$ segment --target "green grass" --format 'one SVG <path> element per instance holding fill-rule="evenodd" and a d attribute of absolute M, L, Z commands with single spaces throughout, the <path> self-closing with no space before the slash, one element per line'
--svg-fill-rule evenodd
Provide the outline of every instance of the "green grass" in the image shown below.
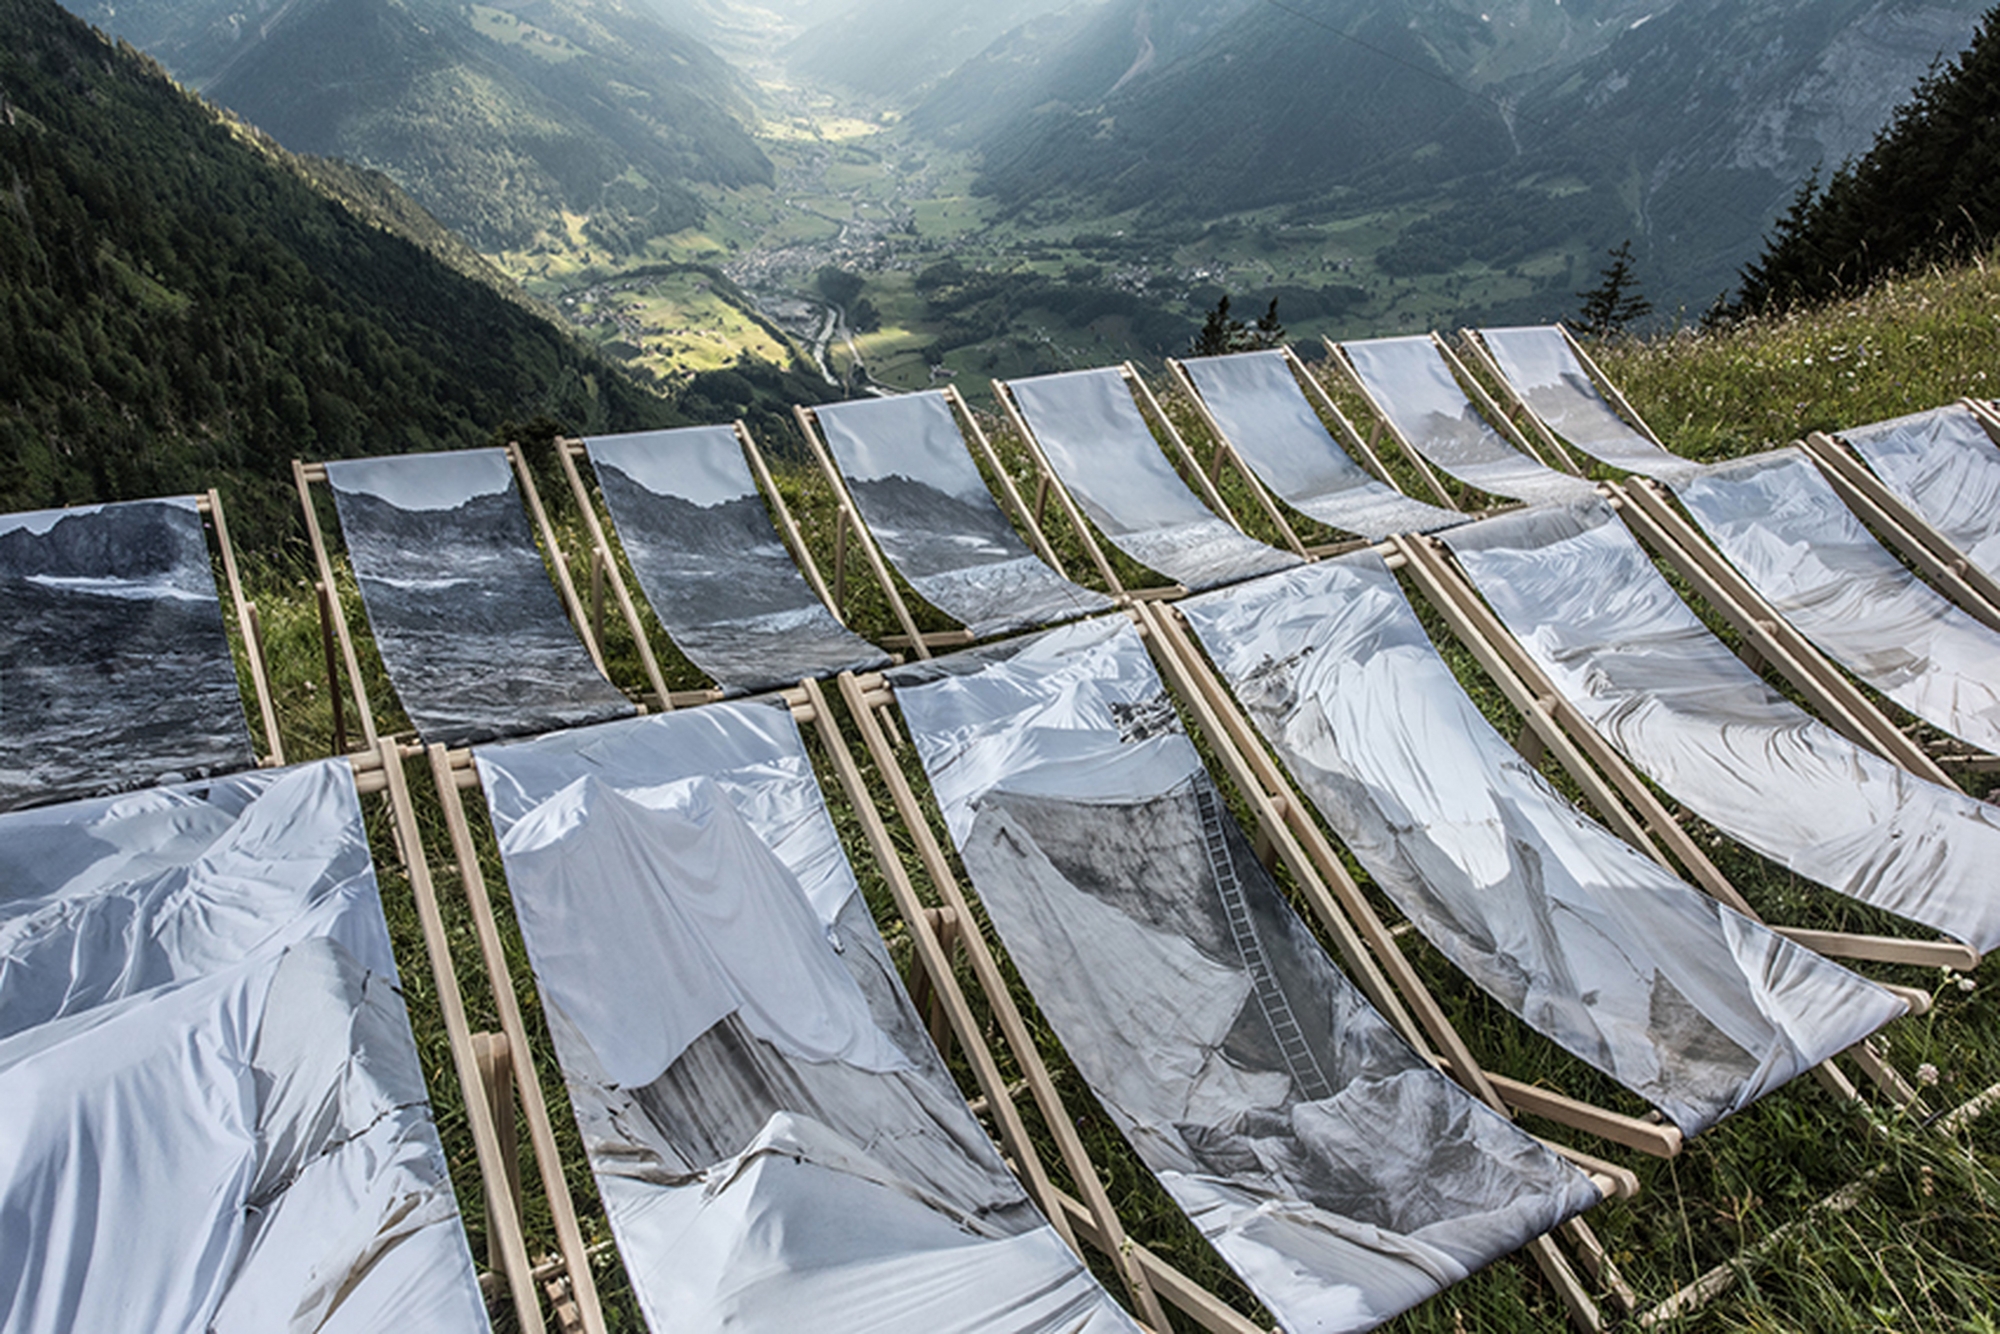
<path fill-rule="evenodd" d="M 2000 1299 L 2000 1110 L 1948 1134 L 1879 1101 L 1857 1110 L 1803 1078 L 1695 1141 L 1672 1163 L 1647 1159 L 1570 1133 L 1560 1137 L 1634 1169 L 1645 1187 L 1637 1200 L 1603 1205 L 1589 1220 L 1647 1306 L 1720 1264 L 1736 1264 L 1736 1281 L 1711 1304 L 1668 1326 L 1675 1330 L 1992 1331 Z M 1682 333 L 1599 348 L 1602 363 L 1674 448 L 1699 457 L 1722 457 L 1781 443 L 1811 428 L 1858 423 L 1994 389 L 1985 376 L 2000 374 L 2000 287 L 1990 266 L 1901 281 L 1850 305 L 1720 333 Z M 1885 1053 L 1907 1074 L 1932 1066 L 1937 1079 L 1921 1091 L 1931 1111 L 1951 1107 L 2000 1082 L 2000 1001 L 1988 967 L 1972 978 L 1870 967 L 1872 975 L 1933 991 L 1937 1008 L 1884 1034 Z M 319 618 L 299 551 L 246 553 L 246 577 L 260 609 L 288 753 L 295 761 L 331 751 L 331 717 Z M 474 1252 L 484 1258 L 484 1206 L 414 913 L 377 800 L 371 820 L 403 978 Z M 1244 1296 L 1111 1129 L 1016 986 L 1066 1098 L 1134 1236 L 1242 1301 Z M 1638 1112 L 1636 1101 L 1465 987 L 1435 953 L 1417 944 L 1410 954 L 1480 1058 L 1498 1070 Z M 1562 1309 L 1533 1266 L 1516 1257 L 1499 1263 L 1394 1323 L 1399 1331 L 1559 1330 Z M 483 872 L 497 899 L 516 982 L 588 1235 L 605 1235 L 506 900 L 505 882 L 474 794 Z M 1759 906 L 1798 924 L 1895 931 L 1893 922 L 1853 909 L 1690 822 L 1711 854 Z M 804 466 L 779 464 L 779 484 L 824 572 L 832 578 L 835 510 L 826 482 Z M 497 1026 L 457 878 L 444 873 L 439 884 L 458 975 L 478 1028 Z M 907 960 L 910 943 L 814 737 L 833 813 L 893 952 Z M 580 517 L 546 449 L 529 451 L 581 589 L 590 596 Z M 877 638 L 894 630 L 887 602 L 856 550 L 849 548 L 847 615 L 858 631 Z M 340 589 L 384 730 L 406 727 L 370 643 L 350 579 Z M 1431 630 L 1481 707 L 1505 735 L 1520 721 L 1432 617 Z M 633 640 L 612 611 L 606 650 L 614 680 L 634 691 L 643 684 Z M 617 1257 L 607 1252 L 598 1269 L 615 1329 L 640 1328 Z M 1074 532 L 1051 504 L 1046 528 L 1073 578 L 1101 585 Z M 440 867 L 447 847 L 436 796 L 420 763 L 411 772 L 427 844 Z M 676 690 L 705 684 L 646 613 L 643 628 Z M 1016 480 L 1031 477 L 1022 444 L 994 418 L 985 426 Z M 1186 404 L 1155 384 L 1199 459 L 1213 447 Z M 1225 474 L 1223 491 L 1252 530 L 1271 535 L 1237 480 Z M 919 888 L 928 886 L 908 835 L 881 802 Z M 545 1208 L 529 1208 L 534 1251 L 553 1248 Z M 911 598 L 927 629 L 949 623 Z M 1144 575 L 1115 555 L 1123 578 L 1144 584 Z M 909 747 L 897 759 L 922 789 Z"/>

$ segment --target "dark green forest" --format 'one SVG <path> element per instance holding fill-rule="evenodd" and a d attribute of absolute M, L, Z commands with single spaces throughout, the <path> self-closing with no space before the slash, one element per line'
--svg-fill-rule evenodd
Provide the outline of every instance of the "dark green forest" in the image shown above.
<path fill-rule="evenodd" d="M 1741 291 L 1726 313 L 1739 316 L 1822 302 L 1863 291 L 1881 277 L 1930 263 L 1962 261 L 1987 249 L 2000 234 L 2000 7 L 1987 11 L 1971 46 L 1951 63 L 1933 71 L 1900 108 L 1865 155 L 1836 169 L 1822 184 L 1816 176 L 1802 188 L 1773 231 L 1762 254 L 1744 269 Z"/>
<path fill-rule="evenodd" d="M 465 447 L 541 420 L 538 429 L 615 430 L 672 424 L 684 415 L 517 302 L 443 265 L 416 245 L 315 188 L 308 166 L 179 90 L 149 58 L 107 39 L 47 0 L 0 0 L 0 454 L 0 511 L 226 487 L 241 535 L 256 543 L 290 530 L 289 459 Z"/>

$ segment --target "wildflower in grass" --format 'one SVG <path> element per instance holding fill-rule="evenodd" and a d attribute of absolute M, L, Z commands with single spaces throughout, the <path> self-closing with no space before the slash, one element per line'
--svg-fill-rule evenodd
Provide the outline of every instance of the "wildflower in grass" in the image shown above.
<path fill-rule="evenodd" d="M 1928 1061 L 1917 1066 L 1916 1077 L 1918 1084 L 1926 1086 L 1933 1086 L 1938 1083 L 1940 1075 L 1937 1067 Z"/>
<path fill-rule="evenodd" d="M 1975 990 L 1977 984 L 1973 978 L 1961 976 L 1957 981 L 1958 990 L 1962 993 L 1969 994 Z"/>

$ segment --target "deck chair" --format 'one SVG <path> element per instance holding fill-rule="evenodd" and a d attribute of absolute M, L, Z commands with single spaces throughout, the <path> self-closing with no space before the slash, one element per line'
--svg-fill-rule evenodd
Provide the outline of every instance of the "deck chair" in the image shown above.
<path fill-rule="evenodd" d="M 1137 1329 L 1026 1197 L 970 1114 L 900 985 L 843 852 L 791 714 L 774 702 L 728 703 L 476 750 L 475 761 L 492 811 L 514 903 L 602 1196 L 644 1317 L 653 1330 L 736 1327 L 902 1330 L 1128 1331 Z"/>
<path fill-rule="evenodd" d="M 1287 505 L 1326 526 L 1375 540 L 1403 531 L 1433 531 L 1465 520 L 1460 512 L 1407 497 L 1389 483 L 1380 459 L 1288 348 L 1168 361 L 1218 441 L 1218 460 L 1226 454 L 1288 535 L 1291 527 L 1263 490 L 1267 485 Z M 1375 475 L 1357 464 L 1328 431 L 1324 418 L 1332 420 L 1369 461 Z M 1450 504 L 1440 487 L 1439 499 Z"/>
<path fill-rule="evenodd" d="M 1441 539 L 1548 687 L 1619 754 L 1700 817 L 1765 856 L 1830 889 L 1945 933 L 1979 953 L 2000 942 L 2000 900 L 1990 892 L 1990 868 L 2000 856 L 2000 811 L 1899 768 L 1787 702 L 1707 630 L 1676 594 L 1604 500 L 1521 512 L 1453 530 Z"/>
<path fill-rule="evenodd" d="M 677 647 L 729 695 L 788 686 L 802 678 L 884 666 L 890 658 L 840 623 L 789 512 L 741 423 L 558 441 L 559 455 L 593 542 L 593 571 L 612 582 L 659 699 L 675 703 L 654 658 L 574 459 L 587 452 L 622 548 L 651 606 Z M 768 488 L 761 496 L 750 462 L 754 461 Z"/>
<path fill-rule="evenodd" d="M 1669 452 L 1563 325 L 1462 330 L 1464 342 L 1502 388 L 1516 412 L 1552 453 L 1566 444 L 1623 471 L 1670 481 L 1699 465 Z"/>
<path fill-rule="evenodd" d="M 1408 457 L 1425 459 L 1465 485 L 1487 494 L 1529 503 L 1577 500 L 1592 493 L 1592 485 L 1574 474 L 1574 465 L 1558 447 L 1551 453 L 1569 472 L 1548 465 L 1524 436 L 1511 439 L 1493 424 L 1506 420 L 1435 334 L 1338 343 L 1327 341 L 1333 363 L 1350 379 Z M 1467 392 L 1478 395 L 1478 406 Z"/>
<path fill-rule="evenodd" d="M 1671 487 L 1683 507 L 1761 597 L 1818 648 L 1872 688 L 1912 714 L 1988 754 L 2000 754 L 2000 633 L 1953 604 L 1876 541 L 1803 452 L 1789 448 L 1704 468 L 1678 478 Z"/>
<path fill-rule="evenodd" d="M 10 1330 L 196 1329 L 226 1334 L 277 1329 L 475 1331 L 489 1327 L 409 1028 L 350 763 L 338 759 L 0 815 L 0 1095 L 8 1109 L 0 1137 L 0 1209 L 10 1221 L 0 1296 Z"/>
<path fill-rule="evenodd" d="M 1134 626 L 1115 617 L 900 669 L 888 675 L 955 844 L 1008 953 L 1101 1105 L 1164 1185 L 1285 1329 L 1367 1329 L 1561 1224 L 1600 1199 L 1600 1187 L 1451 1082 L 1414 1051 L 1338 970 L 1280 896 L 1187 739 Z"/>
<path fill-rule="evenodd" d="M 2000 517 L 1993 508 L 2000 503 L 2000 413 L 1990 403 L 1969 399 L 1953 405 L 1839 432 L 1837 437 L 1815 432 L 1801 442 L 1852 509 L 1950 597 L 1989 624 L 2000 625 Z"/>
<path fill-rule="evenodd" d="M 384 667 L 420 737 L 453 744 L 572 726 L 630 714 L 634 706 L 607 680 L 597 644 L 579 641 L 586 619 L 519 450 L 509 447 L 293 465 L 323 588 L 336 586 L 309 483 L 323 480 L 332 490 L 349 559 Z M 337 598 L 321 599 L 331 609 L 368 749 L 378 737 L 356 652 Z M 524 494 L 531 504 L 562 590 L 559 602 L 521 508 Z"/>
<path fill-rule="evenodd" d="M 919 635 L 925 648 L 948 642 L 964 643 L 1108 610 L 1111 600 L 1068 580 L 1061 562 L 955 389 L 852 401 L 795 410 L 829 484 L 847 512 L 866 522 L 852 525 L 860 542 L 878 549 L 921 597 L 965 626 L 960 635 Z M 955 408 L 995 474 L 1035 550 L 1030 551 L 993 498 L 968 451 Z M 893 579 L 882 584 L 908 635 L 916 627 Z"/>
<path fill-rule="evenodd" d="M 209 494 L 0 515 L 0 810 L 245 769 L 257 765 L 217 591 L 203 519 L 214 527 L 244 643 L 271 763 L 284 761 L 254 608 L 245 600 L 219 497 Z"/>
<path fill-rule="evenodd" d="M 1126 591 L 1093 537 L 1084 515 L 1126 555 L 1177 584 L 1167 592 L 1215 587 L 1296 564 L 1301 556 L 1273 548 L 1246 535 L 1138 376 L 1128 366 L 993 382 L 997 394 L 1115 595 Z M 1204 497 L 1198 499 L 1162 453 L 1133 394 L 1142 395 Z"/>
<path fill-rule="evenodd" d="M 1370 549 L 1176 605 L 1250 716 L 1312 803 L 1384 892 L 1432 945 L 1517 1017 L 1652 1103 L 1683 1136 L 1690 1137 L 1862 1040 L 1906 1009 L 1906 1002 L 1692 888 L 1643 853 L 1577 812 L 1488 725 L 1439 656 L 1381 554 Z"/>

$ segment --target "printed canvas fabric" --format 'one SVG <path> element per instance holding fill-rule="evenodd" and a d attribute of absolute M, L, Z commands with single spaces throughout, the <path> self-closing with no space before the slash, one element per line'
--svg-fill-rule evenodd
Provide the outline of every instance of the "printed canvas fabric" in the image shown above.
<path fill-rule="evenodd" d="M 625 553 L 648 600 L 677 647 L 696 665 L 732 692 L 784 687 L 805 678 L 880 667 L 889 657 L 839 622 L 802 576 L 771 520 L 732 426 L 712 426 L 589 438 L 584 441 Z"/>
<path fill-rule="evenodd" d="M 1595 493 L 1590 482 L 1548 468 L 1518 450 L 1479 413 L 1428 336 L 1413 336 L 1352 342 L 1340 344 L 1373 402 L 1397 427 L 1418 453 L 1454 478 L 1490 494 L 1531 503 L 1577 499 Z"/>
<path fill-rule="evenodd" d="M 1296 565 L 1298 557 L 1252 539 L 1207 508 L 1180 478 L 1153 437 L 1117 367 L 1006 382 L 1046 458 L 1092 522 L 1129 557 L 1192 590 L 1217 586 Z"/>
<path fill-rule="evenodd" d="M 184 497 L 0 515 L 0 811 L 234 771 L 256 764 L 196 499 Z"/>
<path fill-rule="evenodd" d="M 1014 963 L 1101 1104 L 1170 1193 L 1288 1331 L 1368 1329 L 1597 1202 L 1589 1181 L 1420 1059 L 1346 980 L 1284 901 L 1221 801 L 1129 622 L 1112 619 L 1060 629 L 1030 640 L 896 670 L 897 697 L 966 868 Z"/>
<path fill-rule="evenodd" d="M 326 463 L 344 538 L 377 647 L 406 712 L 425 742 L 455 745 L 575 725 L 631 714 L 633 706 L 599 673 L 564 612 L 533 538 L 505 451 L 498 448 Z"/>
<path fill-rule="evenodd" d="M 749 701 L 642 719 L 476 751 L 499 835 L 511 891 L 600 1192 L 650 1329 L 983 1330 L 1131 1334 L 1135 1327 L 1034 1209 L 972 1117 L 903 991 L 843 854 L 789 712 Z"/>
<path fill-rule="evenodd" d="M 482 1330 L 488 1327 L 401 998 L 349 766 L 334 760 L 0 816 L 0 1102 L 0 1215 L 11 1220 L 0 1264 L 0 1329 L 12 1334 L 129 1328 L 140 1311 L 149 1329 L 225 1334 L 271 1331 Z"/>
<path fill-rule="evenodd" d="M 1401 532 L 1428 532 L 1465 521 L 1464 515 L 1408 497 L 1371 476 L 1340 447 L 1302 392 L 1282 351 L 1262 350 L 1182 361 L 1212 416 L 1239 456 L 1290 506 L 1326 525 L 1376 540 Z"/>
<path fill-rule="evenodd" d="M 1631 762 L 1704 820 L 1810 880 L 1951 935 L 1984 952 L 2000 942 L 2000 897 L 1992 893 L 1992 867 L 2000 864 L 2000 809 L 1920 779 L 1850 742 L 1782 698 L 1709 632 L 1672 590 L 1607 504 L 1529 510 L 1453 530 L 1444 539 L 1487 601 L 1561 694 Z"/>
<path fill-rule="evenodd" d="M 1846 431 L 1840 434 L 1897 497 L 1946 537 L 1977 568 L 2000 579 L 2000 449 L 1970 409 L 1956 404 Z"/>
<path fill-rule="evenodd" d="M 1674 486 L 1688 512 L 1763 598 L 1814 644 L 1873 688 L 1936 727 L 1984 751 L 2000 754 L 2000 634 L 1965 612 L 1916 576 L 1870 534 L 1802 451 L 1787 449 L 1708 468 Z"/>
<path fill-rule="evenodd" d="M 1429 941 L 1511 1012 L 1652 1103 L 1691 1136 L 1859 1041 L 1905 1010 L 1892 995 L 1698 892 L 1573 808 L 1484 719 L 1438 654 L 1379 554 L 1367 550 L 1179 605 L 1260 731 L 1354 855 Z"/>
<path fill-rule="evenodd" d="M 885 555 L 918 593 L 980 637 L 1044 625 L 1109 609 L 1111 601 L 1062 577 L 1029 551 L 993 498 L 966 449 L 949 404 L 941 393 L 929 392 L 824 405 L 814 410 L 827 444 L 862 515 Z"/>
<path fill-rule="evenodd" d="M 1479 335 L 1507 380 L 1533 412 L 1560 438 L 1595 458 L 1622 470 L 1670 481 L 1700 466 L 1667 452 L 1618 415 L 1579 362 L 1559 327 L 1545 326 L 1482 329 Z"/>

